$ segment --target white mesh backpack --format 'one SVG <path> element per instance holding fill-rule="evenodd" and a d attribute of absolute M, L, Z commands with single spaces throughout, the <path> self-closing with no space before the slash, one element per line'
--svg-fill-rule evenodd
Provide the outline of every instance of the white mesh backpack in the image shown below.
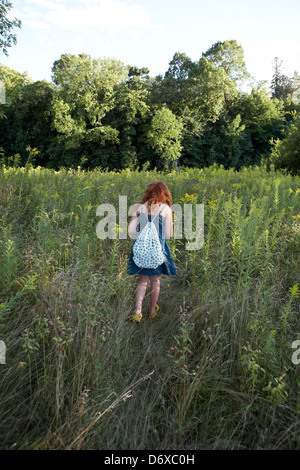
<path fill-rule="evenodd" d="M 135 241 L 133 247 L 133 260 L 136 265 L 141 268 L 147 268 L 154 269 L 165 262 L 165 257 L 162 251 L 162 248 L 154 221 L 159 213 L 163 208 L 166 204 L 163 204 L 155 215 L 151 221 L 148 220 Z M 142 204 L 141 208 L 141 212 L 145 211 L 147 217 L 148 213 Z"/>

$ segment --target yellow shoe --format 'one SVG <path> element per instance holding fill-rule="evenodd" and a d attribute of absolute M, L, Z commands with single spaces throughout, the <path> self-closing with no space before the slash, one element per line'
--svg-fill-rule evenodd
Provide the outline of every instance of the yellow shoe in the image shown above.
<path fill-rule="evenodd" d="M 130 321 L 135 321 L 139 323 L 141 321 L 142 317 L 142 313 L 138 316 L 137 316 L 134 314 L 132 314 L 130 319 L 132 320 Z"/>
<path fill-rule="evenodd" d="M 148 313 L 149 318 L 154 319 L 157 315 L 158 309 L 159 311 L 159 307 L 157 304 L 156 306 L 155 312 L 152 317 L 150 314 L 151 308 L 150 306 L 149 311 L 149 315 Z"/>

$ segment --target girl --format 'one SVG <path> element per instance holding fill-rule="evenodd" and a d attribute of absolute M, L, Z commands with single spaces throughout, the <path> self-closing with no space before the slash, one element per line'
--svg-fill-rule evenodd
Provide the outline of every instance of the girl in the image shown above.
<path fill-rule="evenodd" d="M 172 237 L 173 233 L 173 225 L 171 205 L 172 205 L 172 196 L 167 186 L 162 181 L 155 181 L 148 184 L 143 196 L 141 202 L 137 207 L 131 218 L 128 229 L 129 234 L 136 235 L 139 222 L 139 216 L 142 210 L 142 205 L 148 216 L 148 220 L 151 221 L 151 217 L 156 215 L 159 210 L 159 238 L 166 261 L 155 269 L 145 268 L 140 268 L 134 263 L 133 256 L 133 247 L 131 250 L 127 270 L 127 274 L 138 274 L 139 277 L 136 289 L 136 312 L 131 316 L 131 320 L 139 322 L 142 318 L 142 304 L 146 291 L 150 279 L 150 301 L 149 318 L 155 318 L 159 309 L 157 302 L 160 290 L 160 274 L 173 275 L 177 274 L 176 267 L 168 245 L 166 239 Z M 163 204 L 164 208 L 160 209 Z"/>

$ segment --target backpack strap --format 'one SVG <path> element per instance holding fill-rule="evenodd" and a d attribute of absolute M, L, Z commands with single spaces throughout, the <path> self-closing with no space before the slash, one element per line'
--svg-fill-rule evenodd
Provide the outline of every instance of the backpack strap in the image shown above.
<path fill-rule="evenodd" d="M 145 212 L 143 213 L 147 214 L 146 208 L 143 203 L 142 205 L 141 203 L 140 212 L 140 213 Z"/>
<path fill-rule="evenodd" d="M 155 222 L 154 221 L 157 216 L 158 214 L 159 216 L 159 214 L 165 206 L 165 204 L 162 204 L 159 208 L 157 212 L 151 222 Z"/>
<path fill-rule="evenodd" d="M 148 212 L 145 205 L 143 204 L 141 204 L 141 206 L 140 211 L 146 213 L 144 214 L 148 215 Z M 154 218 L 158 215 L 165 206 L 167 204 L 162 204 L 159 208 L 156 214 L 155 214 Z"/>

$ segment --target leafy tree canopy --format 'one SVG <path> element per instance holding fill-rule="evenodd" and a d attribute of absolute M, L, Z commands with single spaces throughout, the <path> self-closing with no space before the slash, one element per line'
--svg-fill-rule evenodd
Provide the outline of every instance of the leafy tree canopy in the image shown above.
<path fill-rule="evenodd" d="M 12 34 L 11 30 L 15 27 L 21 28 L 21 21 L 15 18 L 14 20 L 9 20 L 7 17 L 8 12 L 12 7 L 12 3 L 7 0 L 0 0 L 0 50 L 8 57 L 8 53 L 7 48 L 12 46 L 12 44 L 16 44 L 17 40 L 16 35 Z"/>
<path fill-rule="evenodd" d="M 286 76 L 282 71 L 282 61 L 277 57 L 275 56 L 273 69 L 274 73 L 272 77 L 271 85 L 270 90 L 271 88 L 272 97 L 280 100 L 285 100 L 292 95 L 296 91 L 300 88 L 300 79 L 296 71 L 295 72 L 293 78 Z"/>
<path fill-rule="evenodd" d="M 228 78 L 236 82 L 243 82 L 251 77 L 247 70 L 246 65 L 244 58 L 244 52 L 242 46 L 238 44 L 236 40 L 229 40 L 222 42 L 218 42 L 211 46 L 202 56 L 205 57 L 217 67 L 219 68 L 223 68 Z"/>
<path fill-rule="evenodd" d="M 156 112 L 152 120 L 150 128 L 148 132 L 147 139 L 150 148 L 156 151 L 158 157 L 162 164 L 169 168 L 176 162 L 180 155 L 182 149 L 181 140 L 183 126 L 181 120 L 176 117 L 168 108 L 164 107 Z"/>

